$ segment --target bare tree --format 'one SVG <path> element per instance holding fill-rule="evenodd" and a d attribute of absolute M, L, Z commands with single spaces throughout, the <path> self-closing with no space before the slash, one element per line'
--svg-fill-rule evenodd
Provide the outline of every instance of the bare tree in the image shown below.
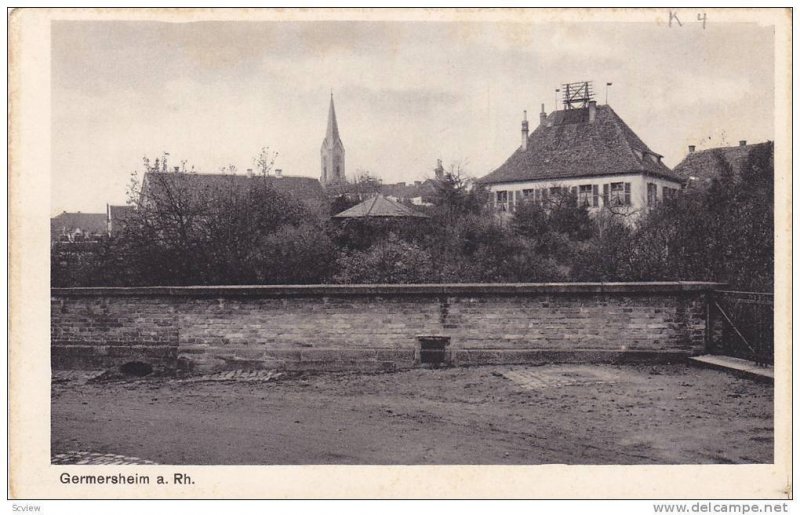
<path fill-rule="evenodd" d="M 262 147 L 258 155 L 254 157 L 253 162 L 256 168 L 262 176 L 268 176 L 273 167 L 279 153 L 271 151 L 267 146 Z"/>

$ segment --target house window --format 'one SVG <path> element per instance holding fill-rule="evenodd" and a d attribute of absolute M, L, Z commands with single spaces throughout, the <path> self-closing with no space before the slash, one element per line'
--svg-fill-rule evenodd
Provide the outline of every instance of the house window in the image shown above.
<path fill-rule="evenodd" d="M 496 205 L 499 211 L 508 211 L 508 191 L 496 191 Z"/>
<path fill-rule="evenodd" d="M 582 207 L 591 207 L 593 200 L 593 185 L 580 185 L 578 188 L 578 205 Z"/>
<path fill-rule="evenodd" d="M 664 201 L 668 201 L 674 199 L 676 194 L 678 190 L 675 188 L 668 187 L 664 186 L 663 188 L 663 192 L 662 193 Z"/>
<path fill-rule="evenodd" d="M 592 207 L 599 207 L 599 186 L 597 185 L 592 185 Z"/>
<path fill-rule="evenodd" d="M 534 190 L 532 189 L 523 189 L 522 191 L 522 195 L 525 200 L 527 200 L 531 199 L 534 195 Z"/>
<path fill-rule="evenodd" d="M 606 206 L 611 206 L 615 207 L 620 206 L 626 206 L 630 205 L 630 183 L 616 182 L 618 183 L 610 183 L 610 185 L 604 185 L 604 202 Z"/>
<path fill-rule="evenodd" d="M 647 206 L 655 206 L 657 202 L 657 185 L 654 183 L 647 183 Z"/>

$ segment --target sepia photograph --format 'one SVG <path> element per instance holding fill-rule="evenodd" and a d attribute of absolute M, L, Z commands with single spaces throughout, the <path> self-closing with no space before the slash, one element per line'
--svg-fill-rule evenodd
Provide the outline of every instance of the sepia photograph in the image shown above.
<path fill-rule="evenodd" d="M 50 479 L 66 489 L 130 486 L 155 487 L 156 477 L 146 466 L 169 466 L 171 488 L 191 488 L 199 476 L 173 466 L 381 465 L 525 466 L 760 465 L 775 480 L 759 496 L 780 497 L 775 486 L 791 479 L 785 428 L 776 413 L 791 407 L 775 390 L 791 371 L 790 294 L 787 240 L 791 241 L 791 176 L 786 118 L 792 107 L 786 9 L 680 9 L 623 10 L 489 9 L 302 10 L 185 10 L 53 11 L 46 21 L 47 83 L 47 150 L 37 160 L 50 168 L 34 202 L 49 219 L 49 246 L 34 249 L 50 270 L 27 267 L 50 297 L 37 322 L 48 341 L 32 339 L 43 355 L 44 429 Z"/>

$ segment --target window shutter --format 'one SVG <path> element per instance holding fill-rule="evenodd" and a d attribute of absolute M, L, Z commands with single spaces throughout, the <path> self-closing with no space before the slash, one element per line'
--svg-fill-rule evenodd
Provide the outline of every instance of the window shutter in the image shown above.
<path fill-rule="evenodd" d="M 609 184 L 603 184 L 603 205 L 608 207 L 609 203 Z"/>
<path fill-rule="evenodd" d="M 631 183 L 626 182 L 624 185 L 625 197 L 625 205 L 631 205 Z"/>
<path fill-rule="evenodd" d="M 598 185 L 592 185 L 592 195 L 593 197 L 592 202 L 593 207 L 598 207 L 599 205 L 599 195 L 598 191 L 599 189 Z"/>

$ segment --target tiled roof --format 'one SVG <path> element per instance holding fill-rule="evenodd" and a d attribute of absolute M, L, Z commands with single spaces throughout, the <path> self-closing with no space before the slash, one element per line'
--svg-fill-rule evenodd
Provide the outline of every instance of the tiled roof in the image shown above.
<path fill-rule="evenodd" d="M 412 209 L 400 203 L 386 198 L 382 195 L 377 195 L 357 205 L 335 215 L 334 218 L 338 218 L 391 217 L 411 217 L 428 218 L 428 216 Z"/>
<path fill-rule="evenodd" d="M 596 106 L 596 121 L 589 123 L 589 108 L 554 111 L 528 137 L 527 149 L 518 148 L 500 167 L 476 182 L 486 184 L 534 180 L 563 179 L 575 177 L 614 175 L 632 173 L 644 173 L 678 181 L 679 177 L 661 162 L 660 156 L 648 148 L 642 141 L 613 110 L 609 105 Z"/>
<path fill-rule="evenodd" d="M 94 234 L 102 234 L 107 232 L 107 217 L 105 213 L 84 213 L 78 212 L 70 213 L 65 211 L 55 217 L 51 218 L 51 234 L 56 235 L 64 233 L 71 233 L 80 228 L 82 233 Z"/>
<path fill-rule="evenodd" d="M 705 184 L 710 183 L 712 179 L 720 176 L 726 163 L 730 165 L 734 174 L 739 176 L 752 151 L 773 144 L 770 142 L 755 144 L 714 148 L 690 153 L 674 168 L 674 172 L 690 184 Z"/>
<path fill-rule="evenodd" d="M 170 183 L 186 192 L 188 202 L 197 202 L 231 188 L 243 188 L 249 185 L 254 180 L 266 180 L 268 185 L 276 191 L 289 197 L 301 201 L 313 209 L 327 202 L 320 182 L 315 178 L 282 175 L 282 177 L 256 175 L 251 177 L 246 175 L 157 172 L 147 172 L 143 181 L 143 188 L 158 188 L 157 196 L 162 194 L 165 185 Z M 180 180 L 184 184 L 177 184 Z"/>

